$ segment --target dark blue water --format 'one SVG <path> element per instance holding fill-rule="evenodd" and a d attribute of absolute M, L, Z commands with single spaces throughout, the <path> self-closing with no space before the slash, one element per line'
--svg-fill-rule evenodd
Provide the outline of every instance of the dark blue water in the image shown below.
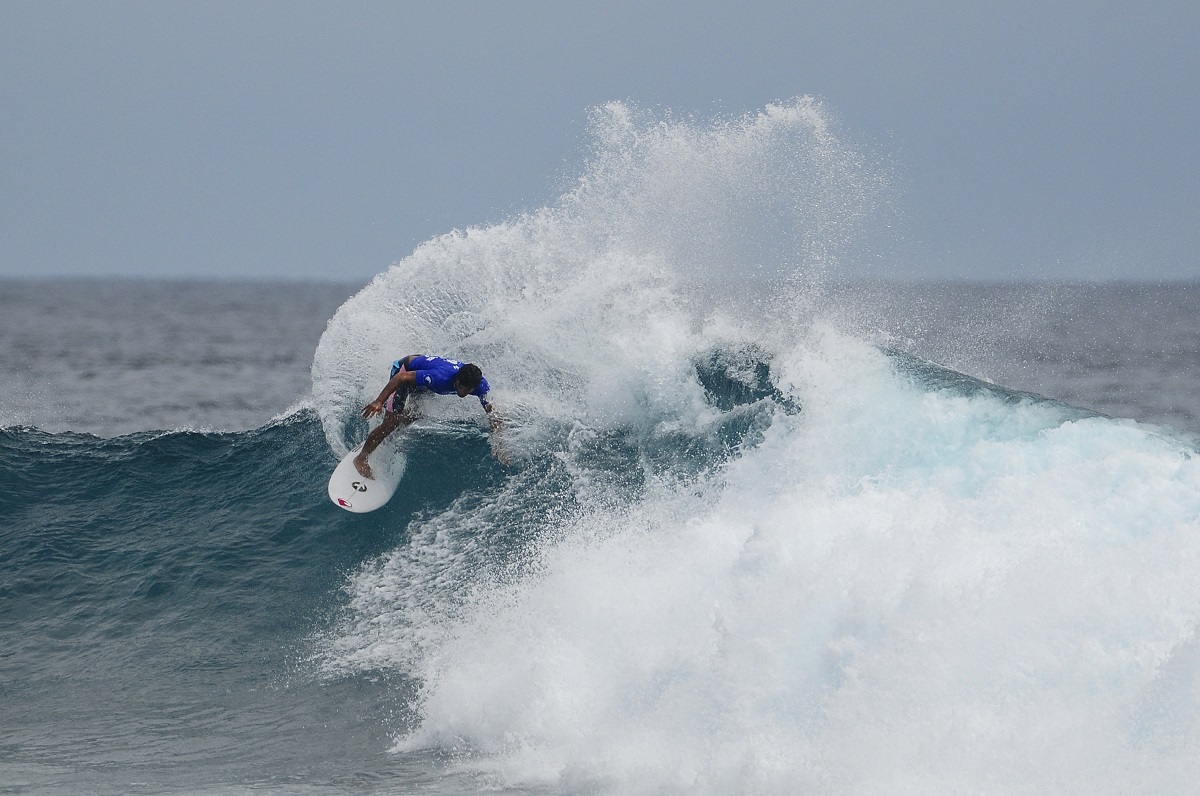
<path fill-rule="evenodd" d="M 70 792 L 198 787 L 211 783 L 347 780 L 370 766 L 360 750 L 381 748 L 388 729 L 379 721 L 394 709 L 377 689 L 368 697 L 361 682 L 319 682 L 303 668 L 304 640 L 329 615 L 345 569 L 397 541 L 388 521 L 391 511 L 413 511 L 403 501 L 369 521 L 350 523 L 328 504 L 322 492 L 331 457 L 314 420 L 301 418 L 240 434 L 171 433 L 134 435 L 107 440 L 70 433 L 52 435 L 24 427 L 0 432 L 3 599 L 5 610 L 3 673 L 4 781 Z M 314 761 L 310 734 L 319 728 L 330 753 Z"/>

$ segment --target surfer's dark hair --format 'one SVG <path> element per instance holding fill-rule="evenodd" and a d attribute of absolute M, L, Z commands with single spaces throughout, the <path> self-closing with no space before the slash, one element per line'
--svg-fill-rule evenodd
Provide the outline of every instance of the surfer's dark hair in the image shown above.
<path fill-rule="evenodd" d="M 483 376 L 481 369 L 476 364 L 466 364 L 461 367 L 456 376 L 455 380 L 463 386 L 474 390 L 482 382 Z"/>

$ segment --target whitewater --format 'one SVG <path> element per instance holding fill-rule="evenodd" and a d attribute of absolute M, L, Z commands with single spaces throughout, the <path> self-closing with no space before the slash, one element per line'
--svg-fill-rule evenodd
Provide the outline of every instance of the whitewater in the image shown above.
<path fill-rule="evenodd" d="M 57 745 L 26 729 L 5 741 L 21 758 L 1 773 L 30 791 L 67 791 L 83 782 L 118 791 L 453 793 L 1189 793 L 1200 778 L 1200 467 L 1193 435 L 1083 409 L 991 381 L 976 335 L 938 341 L 937 360 L 837 284 L 848 271 L 878 262 L 892 202 L 888 169 L 844 141 L 829 110 L 807 97 L 734 118 L 698 121 L 612 103 L 593 112 L 586 164 L 556 202 L 499 224 L 464 229 L 428 241 L 348 299 L 330 318 L 311 362 L 312 394 L 299 406 L 254 431 L 141 433 L 109 439 L 11 426 L 0 433 L 10 629 L 10 726 L 39 727 L 33 713 L 56 698 L 50 671 L 112 685 L 100 669 L 124 668 L 129 679 L 83 723 L 124 750 L 99 769 L 79 761 L 80 736 Z M 323 477 L 368 430 L 358 413 L 385 382 L 391 360 L 415 352 L 479 362 L 491 384 L 512 466 L 495 461 L 477 401 L 433 401 L 403 441 L 408 466 L 396 498 L 376 515 L 349 516 L 324 501 Z M 40 483 L 83 491 L 86 502 L 47 520 L 24 505 Z M 80 585 L 44 585 L 74 557 Z M 263 479 L 285 488 L 264 498 Z M 154 494 L 129 485 L 155 479 Z"/>
<path fill-rule="evenodd" d="M 396 751 L 451 748 L 500 784 L 625 791 L 956 793 L 969 790 L 1115 792 L 1196 782 L 1194 634 L 1200 587 L 1193 569 L 1200 546 L 1200 476 L 1192 447 L 1169 435 L 939 373 L 872 344 L 821 312 L 821 282 L 849 251 L 880 197 L 880 180 L 834 138 L 819 106 L 803 101 L 715 127 L 639 123 L 624 106 L 609 106 L 596 119 L 597 148 L 585 179 L 556 206 L 506 224 L 433 240 L 347 303 L 331 322 L 314 359 L 314 396 L 333 449 L 345 446 L 349 413 L 365 402 L 398 346 L 484 362 L 513 424 L 511 445 L 527 458 L 554 456 L 545 474 L 525 471 L 484 501 L 472 501 L 416 525 L 413 541 L 356 572 L 348 586 L 350 616 L 330 641 L 326 666 L 398 669 L 418 682 L 418 723 L 397 737 Z M 687 284 L 731 270 L 768 269 L 775 289 L 735 313 Z M 724 377 L 746 393 L 724 407 L 696 376 L 697 361 L 727 359 Z"/>

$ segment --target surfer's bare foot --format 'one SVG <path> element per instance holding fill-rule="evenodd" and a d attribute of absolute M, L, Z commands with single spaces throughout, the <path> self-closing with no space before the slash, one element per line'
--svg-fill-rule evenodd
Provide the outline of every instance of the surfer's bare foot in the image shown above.
<path fill-rule="evenodd" d="M 373 473 L 369 465 L 365 456 L 359 455 L 354 460 L 354 465 L 358 472 L 364 477 L 369 479 L 373 479 Z"/>

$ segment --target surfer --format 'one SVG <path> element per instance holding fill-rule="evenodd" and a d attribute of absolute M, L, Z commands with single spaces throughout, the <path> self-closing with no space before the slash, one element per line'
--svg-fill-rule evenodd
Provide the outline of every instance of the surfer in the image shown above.
<path fill-rule="evenodd" d="M 461 398 L 471 395 L 477 396 L 488 417 L 492 433 L 497 434 L 503 426 L 488 399 L 489 385 L 478 366 L 436 356 L 410 355 L 393 362 L 390 378 L 377 399 L 364 407 L 361 415 L 367 419 L 383 413 L 384 417 L 381 423 L 368 434 L 361 451 L 354 460 L 355 468 L 366 478 L 374 477 L 368 461 L 369 455 L 396 429 L 411 424 L 416 418 L 412 408 L 404 412 L 407 399 L 414 393 L 430 392 L 441 395 L 455 394 Z M 497 442 L 493 442 L 493 451 L 502 464 L 508 464 L 508 457 Z"/>

